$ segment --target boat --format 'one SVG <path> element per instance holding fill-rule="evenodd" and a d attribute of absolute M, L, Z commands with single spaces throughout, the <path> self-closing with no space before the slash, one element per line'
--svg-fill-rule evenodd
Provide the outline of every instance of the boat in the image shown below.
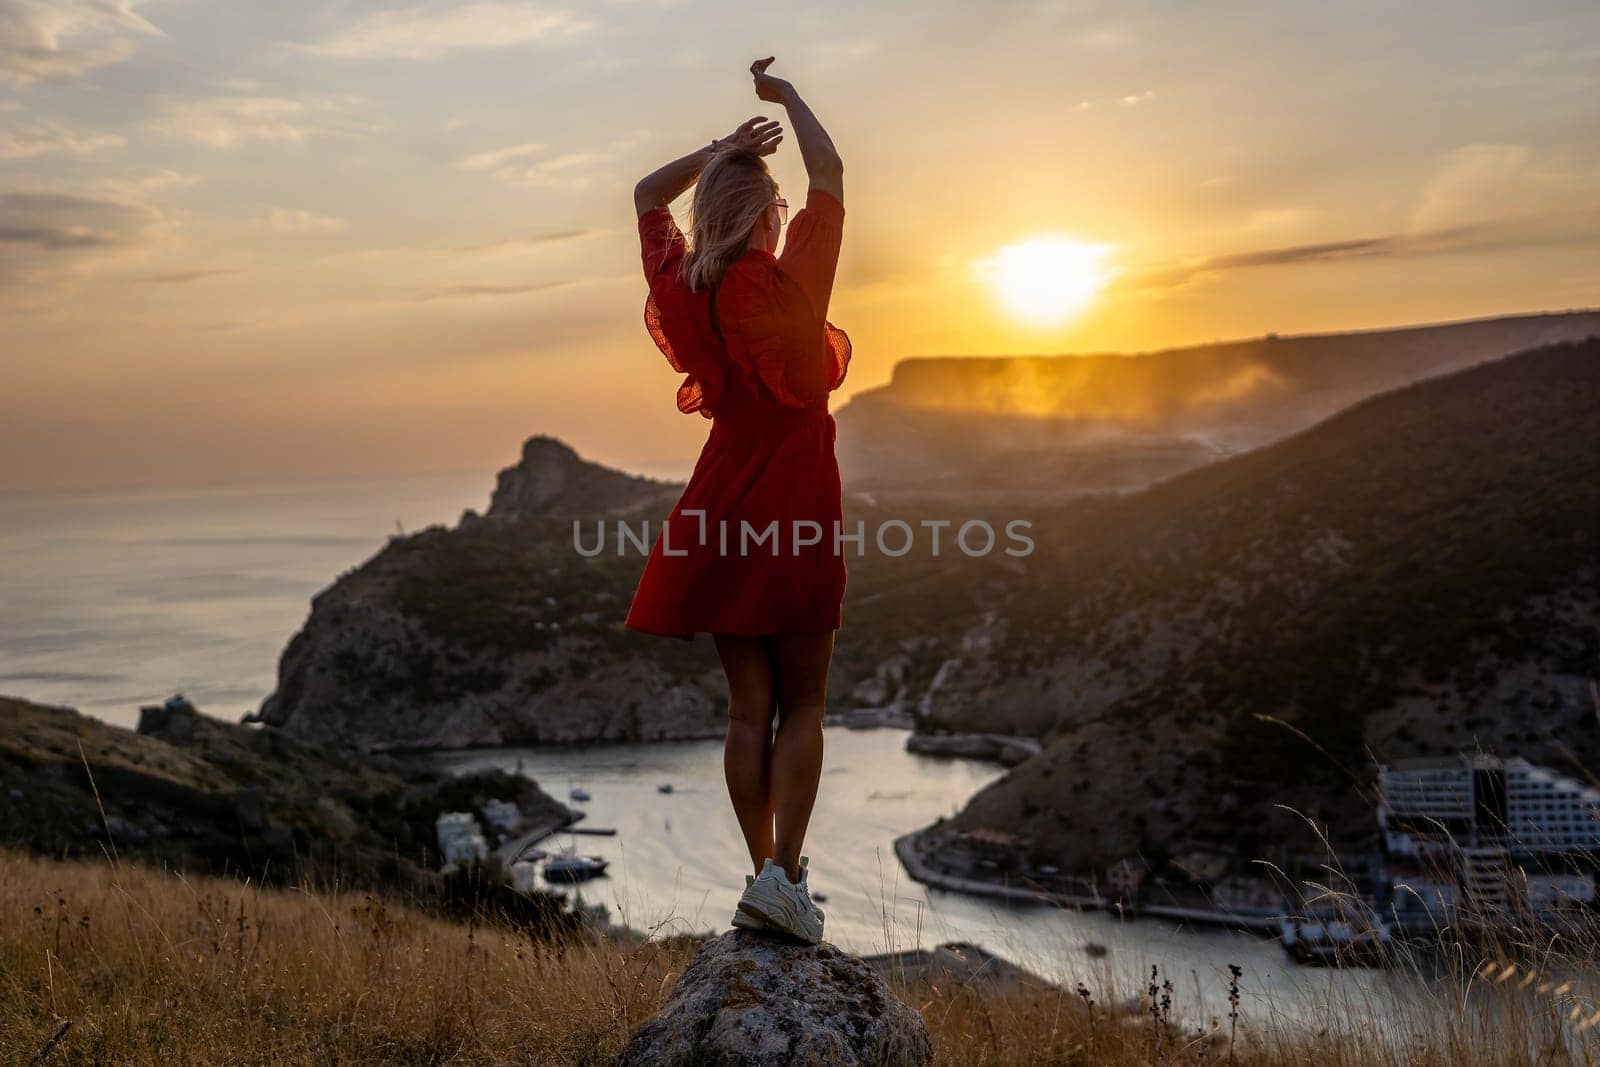
<path fill-rule="evenodd" d="M 1280 920 L 1280 942 L 1288 954 L 1298 963 L 1367 966 L 1380 965 L 1388 960 L 1393 931 L 1388 923 L 1374 915 L 1354 922 L 1348 919 L 1286 916 Z"/>
<path fill-rule="evenodd" d="M 673 785 L 669 783 L 665 783 L 658 786 L 658 793 L 666 795 L 673 793 L 674 789 Z"/>
<path fill-rule="evenodd" d="M 566 882 L 571 883 L 583 881 L 604 875 L 609 862 L 601 857 L 580 855 L 574 851 L 566 851 L 552 856 L 545 861 L 543 873 L 546 882 Z"/>
<path fill-rule="evenodd" d="M 591 796 L 587 791 L 580 787 L 574 787 L 569 792 L 569 799 L 576 802 L 587 802 L 591 800 Z"/>

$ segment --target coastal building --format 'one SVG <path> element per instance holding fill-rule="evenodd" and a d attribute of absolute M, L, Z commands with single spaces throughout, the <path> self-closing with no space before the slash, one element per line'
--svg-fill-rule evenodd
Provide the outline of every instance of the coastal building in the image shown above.
<path fill-rule="evenodd" d="M 513 888 L 518 892 L 525 893 L 532 893 L 537 887 L 538 866 L 534 861 L 524 859 L 513 862 L 509 868 Z"/>
<path fill-rule="evenodd" d="M 1600 845 L 1600 788 L 1522 759 L 1477 754 L 1396 762 L 1379 768 L 1379 825 L 1388 859 L 1386 876 L 1395 913 L 1443 922 L 1462 912 L 1480 919 L 1513 911 L 1543 914 L 1595 902 L 1594 856 Z"/>
<path fill-rule="evenodd" d="M 1021 871 L 1026 850 L 1031 846 L 1031 838 L 1007 831 L 984 827 L 980 827 L 950 835 L 944 841 L 940 856 L 940 864 L 950 871 L 966 875 L 1003 873 L 1008 875 Z"/>
<path fill-rule="evenodd" d="M 482 832 L 475 816 L 469 812 L 448 812 L 440 814 L 436 821 L 436 836 L 439 850 L 447 870 L 464 864 L 481 863 L 487 859 L 489 850 L 487 841 Z"/>

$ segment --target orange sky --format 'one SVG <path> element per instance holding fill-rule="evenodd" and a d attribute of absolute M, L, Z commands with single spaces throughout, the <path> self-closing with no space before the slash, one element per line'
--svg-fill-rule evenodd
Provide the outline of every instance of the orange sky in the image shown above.
<path fill-rule="evenodd" d="M 1591 4 L 1125 4 L 810 4 L 768 15 L 738 4 L 615 3 L 562 6 L 513 2 L 246 5 L 195 0 L 6 0 L 0 41 L 0 488 L 202 483 L 496 469 L 534 432 L 554 433 L 602 461 L 650 471 L 686 470 L 707 426 L 673 410 L 675 379 L 644 334 L 630 187 L 643 172 L 758 113 L 744 67 L 769 52 L 811 102 L 846 158 L 847 241 L 830 317 L 852 335 L 856 356 L 843 397 L 886 380 L 895 361 L 910 355 L 1136 350 L 1252 334 L 1355 328 L 1600 303 L 1600 11 Z M 980 280 L 975 263 L 1040 233 L 1105 244 L 1115 281 L 1080 317 L 1033 325 L 1006 312 Z M 804 174 L 790 137 L 772 163 L 793 206 L 803 202 Z"/>

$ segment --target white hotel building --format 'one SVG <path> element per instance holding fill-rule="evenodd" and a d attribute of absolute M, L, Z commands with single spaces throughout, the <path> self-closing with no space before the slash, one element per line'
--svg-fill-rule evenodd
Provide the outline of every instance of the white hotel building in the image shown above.
<path fill-rule="evenodd" d="M 1600 853 L 1600 789 L 1522 759 L 1471 755 L 1401 761 L 1379 768 L 1379 822 L 1389 863 L 1395 910 L 1443 918 L 1460 906 L 1480 915 L 1509 907 L 1544 912 L 1595 902 L 1594 870 Z"/>

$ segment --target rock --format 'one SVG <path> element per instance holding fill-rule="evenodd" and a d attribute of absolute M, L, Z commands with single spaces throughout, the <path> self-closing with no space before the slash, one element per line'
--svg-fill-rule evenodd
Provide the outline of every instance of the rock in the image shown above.
<path fill-rule="evenodd" d="M 157 737 L 176 744 L 182 744 L 192 739 L 199 713 L 192 703 L 180 694 L 176 694 L 162 704 L 140 707 L 137 732 L 143 735 Z"/>
<path fill-rule="evenodd" d="M 997 762 L 1008 767 L 1017 766 L 1041 752 L 1041 744 L 1032 738 L 995 734 L 935 734 L 913 733 L 907 740 L 906 751 L 926 755 L 963 758 Z"/>
<path fill-rule="evenodd" d="M 856 705 L 866 707 L 878 707 L 887 704 L 903 687 L 912 666 L 910 657 L 900 652 L 879 664 L 873 675 L 858 682 L 851 692 L 851 699 Z"/>
<path fill-rule="evenodd" d="M 516 520 L 543 516 L 601 514 L 634 507 L 647 502 L 666 499 L 680 488 L 677 484 L 637 476 L 583 460 L 573 448 L 553 437 L 538 435 L 526 440 L 519 464 L 500 471 L 486 518 L 493 520 Z"/>
<path fill-rule="evenodd" d="M 808 946 L 764 934 L 736 930 L 708 940 L 678 980 L 660 1011 L 636 1030 L 616 1062 L 617 1067 L 674 1067 L 691 1064 L 709 1067 L 779 1063 L 793 1065 L 924 1065 L 932 1061 L 931 1042 L 921 1016 L 897 999 L 866 962 L 826 944 Z"/>
<path fill-rule="evenodd" d="M 865 707 L 878 707 L 887 703 L 892 695 L 890 684 L 884 677 L 874 676 L 862 680 L 851 690 L 851 699 L 855 704 Z"/>

